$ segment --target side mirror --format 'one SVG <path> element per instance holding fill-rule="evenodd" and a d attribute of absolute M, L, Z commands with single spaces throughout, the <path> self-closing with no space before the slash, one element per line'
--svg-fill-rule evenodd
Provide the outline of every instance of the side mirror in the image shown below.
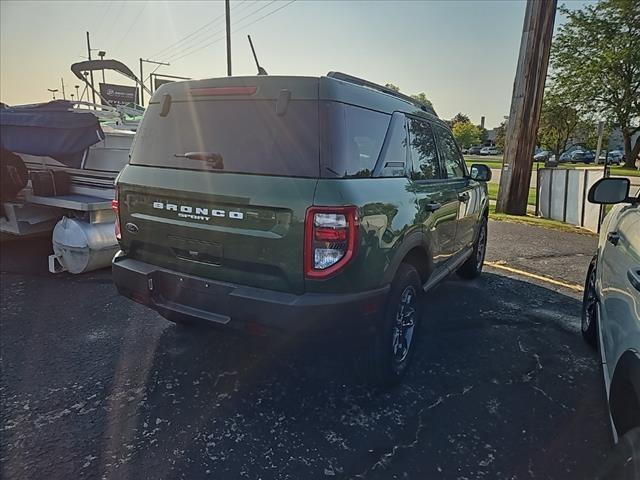
<path fill-rule="evenodd" d="M 470 179 L 481 182 L 486 182 L 491 181 L 492 173 L 490 168 L 483 164 L 472 164 L 470 170 Z"/>
<path fill-rule="evenodd" d="M 588 201 L 597 204 L 616 204 L 624 202 L 629 199 L 630 182 L 628 178 L 613 177 L 609 178 L 603 178 L 597 181 L 590 189 L 588 193 Z"/>

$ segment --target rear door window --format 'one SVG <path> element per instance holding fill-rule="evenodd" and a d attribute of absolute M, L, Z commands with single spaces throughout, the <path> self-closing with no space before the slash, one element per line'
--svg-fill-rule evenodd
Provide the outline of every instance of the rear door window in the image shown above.
<path fill-rule="evenodd" d="M 425 180 L 432 180 L 442 178 L 438 158 L 435 140 L 431 127 L 428 122 L 415 118 L 408 118 L 409 142 L 412 161 L 412 167 L 411 178 L 418 181 Z"/>
<path fill-rule="evenodd" d="M 447 130 L 435 124 L 434 128 L 437 134 L 438 146 L 442 160 L 443 165 L 445 169 L 447 178 L 462 178 L 466 175 L 466 170 L 463 158 L 451 133 Z"/>
<path fill-rule="evenodd" d="M 319 173 L 319 147 L 318 102 L 314 100 L 292 100 L 283 115 L 276 114 L 276 100 L 200 100 L 196 101 L 174 101 L 167 117 L 159 117 L 160 105 L 152 104 L 147 111 L 138 133 L 130 164 L 186 169 L 301 177 L 317 177 Z M 189 159 L 181 156 L 188 152 L 207 152 L 222 156 L 223 167 L 220 171 L 212 168 L 206 161 Z"/>
<path fill-rule="evenodd" d="M 388 129 L 391 116 L 389 115 L 359 107 L 335 102 L 325 102 L 324 107 L 324 114 L 325 138 L 322 157 L 323 169 L 323 176 L 344 178 L 355 177 L 370 177 L 378 159 Z"/>

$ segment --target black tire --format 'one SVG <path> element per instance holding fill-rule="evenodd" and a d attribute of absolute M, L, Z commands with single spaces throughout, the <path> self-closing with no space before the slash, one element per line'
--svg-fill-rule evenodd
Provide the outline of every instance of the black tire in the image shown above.
<path fill-rule="evenodd" d="M 488 224 L 487 217 L 483 215 L 483 217 L 478 230 L 478 235 L 476 239 L 471 257 L 457 270 L 459 276 L 464 279 L 472 279 L 476 278 L 481 274 L 484 262 L 486 251 Z"/>
<path fill-rule="evenodd" d="M 398 269 L 389 293 L 385 310 L 373 337 L 367 346 L 365 372 L 367 382 L 371 385 L 385 387 L 392 386 L 400 382 L 407 370 L 414 353 L 421 312 L 419 298 L 422 291 L 422 287 L 418 271 L 411 265 L 402 263 Z M 402 323 L 398 320 L 402 315 Z"/>
<path fill-rule="evenodd" d="M 591 261 L 587 274 L 583 296 L 581 320 L 581 330 L 583 338 L 587 344 L 594 348 L 597 348 L 597 324 L 598 320 L 597 307 L 598 301 L 595 288 L 596 270 L 596 256 Z"/>

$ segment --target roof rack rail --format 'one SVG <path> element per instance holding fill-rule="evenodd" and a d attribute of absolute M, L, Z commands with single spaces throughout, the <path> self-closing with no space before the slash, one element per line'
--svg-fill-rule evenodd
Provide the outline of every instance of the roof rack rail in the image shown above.
<path fill-rule="evenodd" d="M 366 87 L 391 95 L 413 104 L 420 108 L 422 110 L 430 113 L 436 115 L 435 110 L 431 107 L 420 102 L 407 95 L 393 90 L 387 87 L 368 81 L 364 79 L 340 72 L 331 71 L 326 75 L 328 77 L 343 81 L 357 85 Z"/>

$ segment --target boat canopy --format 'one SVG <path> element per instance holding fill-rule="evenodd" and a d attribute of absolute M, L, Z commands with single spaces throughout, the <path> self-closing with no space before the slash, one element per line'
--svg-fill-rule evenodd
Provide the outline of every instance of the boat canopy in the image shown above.
<path fill-rule="evenodd" d="M 112 70 L 117 72 L 134 81 L 137 85 L 141 85 L 147 92 L 151 94 L 151 92 L 135 75 L 126 65 L 119 61 L 111 59 L 105 60 L 89 60 L 75 63 L 71 65 L 71 70 L 79 79 L 88 84 L 86 77 L 83 74 L 83 72 L 103 70 Z"/>
<path fill-rule="evenodd" d="M 51 157 L 73 168 L 79 168 L 82 160 L 83 152 L 92 145 L 104 140 L 105 136 L 97 117 L 88 111 L 73 110 L 73 103 L 65 100 L 56 100 L 43 104 L 26 105 L 10 107 L 0 103 L 0 148 L 15 153 Z"/>

